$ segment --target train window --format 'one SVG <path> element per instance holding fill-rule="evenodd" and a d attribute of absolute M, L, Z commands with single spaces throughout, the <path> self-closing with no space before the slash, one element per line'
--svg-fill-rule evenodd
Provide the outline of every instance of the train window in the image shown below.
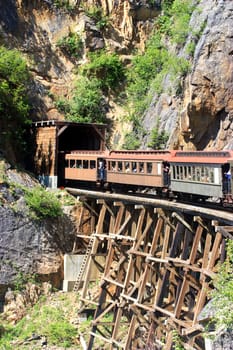
<path fill-rule="evenodd" d="M 95 169 L 96 167 L 96 161 L 94 160 L 90 160 L 90 167 L 91 169 Z"/>
<path fill-rule="evenodd" d="M 123 166 L 121 161 L 119 161 L 118 164 L 118 171 L 121 172 L 122 172 Z"/>
<path fill-rule="evenodd" d="M 196 177 L 197 181 L 200 181 L 201 179 L 201 171 L 200 167 L 197 167 L 196 170 Z"/>
<path fill-rule="evenodd" d="M 210 182 L 213 183 L 214 183 L 214 169 L 210 169 L 209 178 L 210 176 Z"/>
<path fill-rule="evenodd" d="M 161 163 L 157 163 L 157 174 L 160 175 L 161 175 L 162 171 L 162 164 Z"/>
<path fill-rule="evenodd" d="M 83 160 L 83 167 L 84 169 L 88 169 L 88 160 Z"/>
<path fill-rule="evenodd" d="M 206 182 L 205 171 L 205 169 L 202 165 L 201 170 L 201 180 L 202 182 Z"/>
<path fill-rule="evenodd" d="M 210 182 L 209 173 L 209 169 L 207 168 L 205 168 L 205 176 L 206 182 Z"/>
<path fill-rule="evenodd" d="M 152 173 L 152 163 L 150 162 L 146 164 L 147 168 L 147 173 L 150 174 Z"/>
<path fill-rule="evenodd" d="M 109 163 L 110 165 L 109 170 L 116 171 L 117 171 L 116 161 L 113 161 Z"/>
<path fill-rule="evenodd" d="M 128 172 L 126 173 L 131 172 L 130 163 L 128 162 L 124 162 L 124 168 L 125 172 Z"/>
<path fill-rule="evenodd" d="M 195 166 L 192 166 L 192 180 L 195 181 L 196 181 L 196 175 Z"/>
<path fill-rule="evenodd" d="M 183 166 L 180 166 L 180 179 L 183 180 Z"/>
<path fill-rule="evenodd" d="M 179 179 L 179 166 L 176 166 L 176 179 Z"/>
<path fill-rule="evenodd" d="M 75 168 L 75 160 L 71 159 L 70 162 L 70 168 Z"/>
<path fill-rule="evenodd" d="M 69 166 L 69 160 L 67 158 L 65 161 L 65 167 L 68 168 Z"/>
<path fill-rule="evenodd" d="M 139 162 L 139 171 L 140 173 L 144 173 L 144 162 Z"/>
<path fill-rule="evenodd" d="M 176 179 L 176 171 L 175 166 L 172 166 L 172 179 Z"/>
<path fill-rule="evenodd" d="M 191 180 L 192 178 L 192 171 L 191 166 L 188 166 L 187 169 L 187 176 L 188 180 Z"/>
<path fill-rule="evenodd" d="M 82 168 L 82 160 L 78 159 L 77 161 L 76 159 L 76 168 Z"/>
<path fill-rule="evenodd" d="M 136 162 L 132 162 L 132 170 L 133 172 L 137 172 L 137 163 Z"/>

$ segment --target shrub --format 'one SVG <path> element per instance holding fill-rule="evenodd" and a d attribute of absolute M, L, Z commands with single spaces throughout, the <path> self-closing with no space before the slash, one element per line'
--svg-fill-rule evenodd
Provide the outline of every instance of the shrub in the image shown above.
<path fill-rule="evenodd" d="M 81 37 L 76 33 L 69 33 L 69 35 L 62 38 L 57 42 L 57 45 L 64 53 L 69 55 L 69 56 L 77 58 L 81 56 L 82 55 L 83 47 L 83 43 Z"/>
<path fill-rule="evenodd" d="M 33 283 L 33 284 L 37 283 L 37 276 L 34 274 L 24 273 L 17 268 L 15 267 L 16 270 L 18 270 L 16 277 L 13 282 L 14 288 L 14 290 L 18 291 L 22 291 L 25 289 L 25 285 L 28 283 Z"/>
<path fill-rule="evenodd" d="M 168 140 L 168 134 L 163 130 L 160 132 L 159 133 L 158 127 L 156 127 L 152 129 L 151 132 L 150 142 L 148 143 L 148 147 L 150 147 L 153 149 L 158 149 L 156 150 L 163 149 L 164 149 Z"/>
<path fill-rule="evenodd" d="M 74 9 L 74 7 L 71 3 L 70 5 L 70 0 L 54 0 L 54 6 L 57 8 L 64 9 L 70 11 Z"/>
<path fill-rule="evenodd" d="M 121 82 L 124 80 L 125 76 L 123 65 L 119 58 L 116 54 L 108 53 L 102 49 L 100 52 L 90 54 L 89 59 L 90 57 L 90 63 L 86 64 L 83 68 L 83 74 L 87 76 L 91 79 L 96 78 L 99 80 L 100 86 L 102 90 L 107 91 L 110 89 L 114 90 L 119 84 Z"/>
<path fill-rule="evenodd" d="M 49 344 L 58 346 L 66 348 L 70 348 L 75 342 L 75 336 L 77 335 L 77 331 L 74 326 L 69 323 L 68 319 L 65 318 L 65 314 L 64 310 L 55 306 L 51 306 L 41 305 L 41 302 L 38 302 L 32 309 L 28 311 L 28 315 L 19 321 L 16 325 L 12 326 L 8 325 L 3 335 L 0 339 L 0 348 L 8 350 L 8 349 L 12 349 L 12 341 L 15 341 L 15 347 L 18 343 L 21 344 L 24 340 L 25 344 L 27 339 L 31 338 L 33 333 L 41 335 L 46 336 Z M 22 348 L 23 344 L 19 346 Z"/>
<path fill-rule="evenodd" d="M 62 210 L 61 205 L 59 201 L 51 191 L 47 191 L 43 188 L 39 186 L 31 189 L 25 189 L 25 199 L 26 203 L 32 212 L 33 217 L 36 218 L 41 219 L 49 217 L 51 218 L 56 217 L 62 215 Z"/>
<path fill-rule="evenodd" d="M 1 138 L 0 142 L 2 147 L 6 148 L 8 144 L 14 144 L 14 149 L 19 149 L 20 152 L 24 146 L 23 136 L 27 125 L 31 123 L 29 116 L 29 105 L 27 99 L 27 89 L 29 77 L 29 72 L 25 61 L 17 50 L 9 50 L 3 47 L 0 47 L 0 118 Z"/>
<path fill-rule="evenodd" d="M 103 13 L 103 9 L 101 7 L 97 6 L 93 6 L 89 8 L 86 8 L 86 14 L 96 22 L 96 26 L 100 29 L 101 29 L 105 28 L 108 25 L 109 21 L 109 17 L 104 15 Z"/>
<path fill-rule="evenodd" d="M 104 106 L 104 102 L 101 90 L 99 85 L 99 81 L 94 78 L 90 80 L 85 77 L 80 77 L 77 81 L 73 94 L 72 98 L 66 106 L 67 113 L 66 114 L 66 119 L 70 121 L 79 122 L 98 123 L 102 123 L 106 121 L 105 116 Z"/>
<path fill-rule="evenodd" d="M 127 133 L 125 136 L 125 141 L 123 145 L 123 149 L 134 150 L 138 149 L 140 145 L 140 140 L 139 140 L 137 135 L 133 132 L 131 133 Z"/>
<path fill-rule="evenodd" d="M 170 33 L 172 41 L 176 43 L 177 44 L 183 44 L 190 30 L 189 25 L 190 18 L 194 8 L 192 1 L 188 0 L 174 0 L 174 1 L 170 10 L 169 9 L 170 14 L 172 17 Z"/>
<path fill-rule="evenodd" d="M 216 326 L 216 329 L 223 327 L 226 329 L 228 328 L 232 329 L 233 325 L 233 311 L 232 307 L 233 301 L 233 273 L 232 275 L 233 267 L 233 240 L 228 239 L 227 244 L 227 257 L 224 263 L 220 265 L 216 276 L 213 281 L 215 289 L 211 292 L 211 296 L 213 299 L 213 305 L 214 311 L 213 320 Z"/>

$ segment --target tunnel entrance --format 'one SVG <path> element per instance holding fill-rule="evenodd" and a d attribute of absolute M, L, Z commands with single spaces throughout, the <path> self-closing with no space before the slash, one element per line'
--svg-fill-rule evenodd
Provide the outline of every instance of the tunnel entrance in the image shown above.
<path fill-rule="evenodd" d="M 65 154 L 75 150 L 97 150 L 102 151 L 106 149 L 105 141 L 106 125 L 104 124 L 89 124 L 50 120 L 52 121 L 42 121 L 33 123 L 33 128 L 35 135 L 36 145 L 35 150 L 34 163 L 35 173 L 41 183 L 45 186 L 54 188 L 64 185 L 64 162 Z"/>

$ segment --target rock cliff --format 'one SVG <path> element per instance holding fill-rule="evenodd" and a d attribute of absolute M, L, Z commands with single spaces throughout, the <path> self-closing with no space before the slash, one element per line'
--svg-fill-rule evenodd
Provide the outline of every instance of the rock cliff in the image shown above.
<path fill-rule="evenodd" d="M 61 96 L 67 96 L 75 76 L 75 67 L 85 62 L 87 53 L 100 48 L 106 48 L 121 55 L 123 61 L 130 62 L 130 58 L 135 49 L 144 50 L 146 40 L 154 28 L 154 20 L 161 12 L 161 1 L 107 0 L 69 1 L 69 2 L 46 0 L 33 1 L 19 0 L 10 0 L 6 3 L 2 1 L 0 17 L 1 34 L 0 41 L 12 48 L 19 48 L 27 58 L 34 78 L 31 88 L 31 101 L 34 107 L 33 118 L 48 119 L 65 118 L 55 107 L 52 95 Z M 187 149 L 222 148 L 232 148 L 233 144 L 231 139 L 232 129 L 232 27 L 233 5 L 231 0 L 202 0 L 196 3 L 196 8 L 191 18 L 190 25 L 191 30 L 187 40 L 187 45 L 195 38 L 195 50 L 193 58 L 188 57 L 184 47 L 177 51 L 177 55 L 186 57 L 191 63 L 191 72 L 183 82 L 181 94 L 169 93 L 171 85 L 167 76 L 164 80 L 163 94 L 154 96 L 151 106 L 145 112 L 142 123 L 148 135 L 151 128 L 155 126 L 159 117 L 161 130 L 164 129 L 170 134 L 169 147 L 174 148 L 183 147 Z M 77 33 L 81 36 L 84 46 L 82 55 L 75 61 L 65 54 L 57 44 L 63 38 L 71 33 Z M 108 21 L 108 25 L 102 28 L 96 20 L 88 14 L 97 6 L 101 9 L 103 17 Z M 118 105 L 110 102 L 110 115 L 117 122 L 118 115 L 126 112 Z M 148 136 L 141 140 L 142 147 L 146 147 Z M 199 38 L 195 37 L 195 32 L 200 32 L 200 27 L 204 28 Z M 122 133 L 118 126 L 118 134 Z"/>
<path fill-rule="evenodd" d="M 184 81 L 182 94 L 179 96 L 173 94 L 163 93 L 160 97 L 154 96 L 154 100 L 149 109 L 145 112 L 144 123 L 147 129 L 151 127 L 159 117 L 162 125 L 171 135 L 169 141 L 171 148 L 177 148 L 182 146 L 186 149 L 219 149 L 227 148 L 232 149 L 233 145 L 232 140 L 232 132 L 233 128 L 232 119 L 232 108 L 233 80 L 232 72 L 233 64 L 232 56 L 233 40 L 232 32 L 233 14 L 233 5 L 232 1 L 221 1 L 210 0 L 206 1 L 200 1 L 191 18 L 190 24 L 197 32 L 202 25 L 205 28 L 197 42 L 192 62 L 191 71 Z M 169 79 L 164 79 L 164 91 L 169 91 Z M 184 57 L 188 57 L 184 47 L 178 54 Z M 187 46 L 193 35 L 193 31 L 187 38 Z"/>
<path fill-rule="evenodd" d="M 4 176 L 3 182 L 0 178 L 0 217 L 1 217 L 0 230 L 0 301 L 8 286 L 17 284 L 27 282 L 27 275 L 30 280 L 33 275 L 38 276 L 38 280 L 43 281 L 50 281 L 54 287 L 59 288 L 62 286 L 63 276 L 63 257 L 64 253 L 71 252 L 75 241 L 75 226 L 68 213 L 52 218 L 45 218 L 41 220 L 33 219 L 30 214 L 20 186 L 32 187 L 39 184 L 31 176 L 13 169 L 9 164 L 5 163 L 5 170 L 4 172 L 1 159 L 1 176 L 3 172 Z M 9 186 L 10 182 L 16 184 L 13 188 Z"/>
<path fill-rule="evenodd" d="M 161 1 L 105 0 L 70 1 L 68 6 L 63 6 L 64 1 L 40 0 L 0 0 L 0 44 L 19 49 L 27 59 L 33 78 L 31 86 L 32 119 L 64 119 L 63 115 L 56 109 L 53 96 L 67 96 L 75 77 L 75 68 L 86 62 L 88 52 L 103 48 L 119 54 L 127 68 L 135 49 L 144 50 L 146 40 L 154 28 L 154 20 L 161 12 L 160 5 Z M 193 29 L 188 36 L 185 47 L 175 49 L 177 55 L 188 59 L 191 63 L 190 73 L 182 81 L 182 91 L 175 93 L 169 75 L 163 78 L 163 93 L 159 95 L 155 94 L 149 107 L 144 113 L 141 126 L 147 131 L 141 141 L 142 147 L 147 147 L 149 131 L 160 121 L 160 130 L 166 130 L 170 135 L 168 143 L 169 148 L 200 149 L 214 149 L 233 148 L 232 134 L 233 126 L 233 59 L 233 4 L 232 0 L 196 0 L 196 8 L 191 18 L 190 25 Z M 1 275 L 0 285 L 11 282 L 16 272 L 8 262 L 17 261 L 17 268 L 27 271 L 41 271 L 50 278 L 61 271 L 62 254 L 70 250 L 73 242 L 72 225 L 67 218 L 38 223 L 28 220 L 23 211 L 18 215 L 11 207 L 0 205 L 1 225 L 0 241 Z M 83 46 L 82 54 L 77 58 L 71 58 L 57 43 L 70 33 L 77 33 L 81 38 Z M 117 126 L 118 115 L 124 115 L 125 110 L 108 96 L 111 109 L 109 113 Z M 99 23 L 88 14 L 97 5 L 101 8 L 104 18 L 108 21 L 108 25 L 102 28 Z M 193 57 L 189 57 L 185 48 L 191 40 L 195 40 L 195 49 Z M 118 126 L 118 136 L 121 135 L 122 119 Z M 61 279 L 61 275 L 55 283 L 57 285 Z M 119 140 L 117 135 L 114 147 Z M 195 32 L 201 33 L 196 37 Z"/>

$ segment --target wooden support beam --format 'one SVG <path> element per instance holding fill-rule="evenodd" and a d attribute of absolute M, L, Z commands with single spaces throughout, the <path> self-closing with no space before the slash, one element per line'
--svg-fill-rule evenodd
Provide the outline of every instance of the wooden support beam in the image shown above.
<path fill-rule="evenodd" d="M 122 348 L 126 350 L 148 345 L 152 336 L 155 345 L 162 343 L 162 338 L 166 337 L 166 349 L 171 350 L 172 338 L 171 330 L 176 329 L 185 340 L 184 347 L 190 345 L 196 349 L 200 349 L 199 335 L 201 328 L 197 321 L 198 314 L 206 303 L 209 284 L 216 268 L 217 261 L 224 258 L 224 237 L 230 237 L 233 230 L 233 221 L 222 220 L 219 213 L 218 222 L 211 226 L 209 216 L 203 215 L 201 211 L 187 211 L 180 207 L 179 209 L 156 205 L 156 208 L 148 202 L 121 201 L 120 197 L 114 198 L 116 208 L 113 208 L 113 201 L 110 197 L 99 200 L 97 207 L 92 202 L 91 207 L 98 213 L 98 217 L 91 211 L 93 221 L 95 236 L 91 258 L 93 263 L 99 250 L 107 246 L 106 253 L 106 260 L 98 294 L 94 299 L 92 295 L 90 301 L 86 295 L 90 277 L 87 271 L 81 302 L 96 308 L 88 350 L 92 350 L 95 336 L 109 343 L 109 349 Z M 121 320 L 124 312 L 132 312 L 131 321 L 126 335 L 121 333 Z M 113 322 L 103 322 L 107 313 L 113 313 Z M 77 236 L 89 240 L 91 237 L 83 235 L 81 231 Z M 140 323 L 145 328 L 140 335 L 139 328 Z M 87 270 L 91 270 L 91 265 L 87 265 Z M 217 218 L 216 214 L 213 219 Z"/>

